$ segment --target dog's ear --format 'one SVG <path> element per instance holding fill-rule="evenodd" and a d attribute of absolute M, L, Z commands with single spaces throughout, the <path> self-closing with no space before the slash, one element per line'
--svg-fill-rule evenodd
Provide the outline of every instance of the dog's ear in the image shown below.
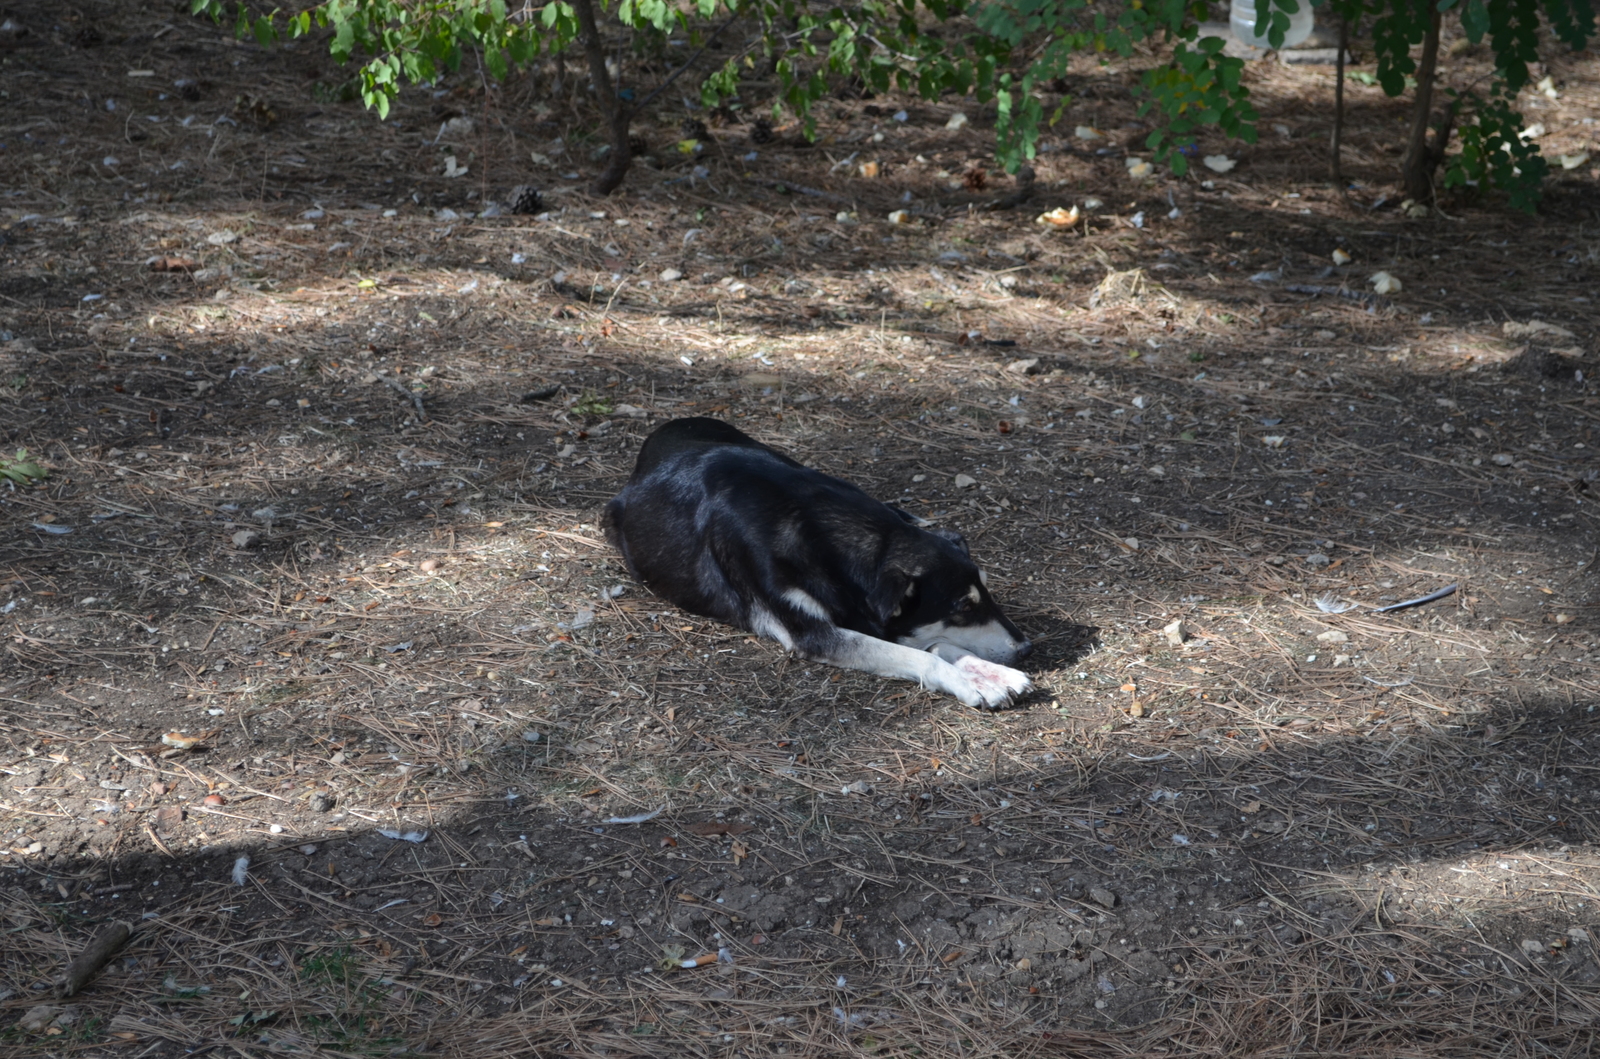
<path fill-rule="evenodd" d="M 962 534 L 955 530 L 941 527 L 932 527 L 927 531 L 953 543 L 959 548 L 962 553 L 970 558 L 970 553 L 966 539 Z"/>
<path fill-rule="evenodd" d="M 871 608 L 880 625 L 887 626 L 902 614 L 905 608 L 913 602 L 918 590 L 917 582 L 910 572 L 902 569 L 891 567 L 883 572 L 871 601 Z"/>

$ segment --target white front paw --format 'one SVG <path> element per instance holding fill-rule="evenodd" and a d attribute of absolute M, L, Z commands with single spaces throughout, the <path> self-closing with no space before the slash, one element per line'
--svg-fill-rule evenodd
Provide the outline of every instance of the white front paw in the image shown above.
<path fill-rule="evenodd" d="M 960 685 L 951 692 L 969 706 L 996 708 L 1005 704 L 1013 697 L 1031 689 L 1031 681 L 1025 673 L 967 654 L 951 664 L 960 676 Z"/>

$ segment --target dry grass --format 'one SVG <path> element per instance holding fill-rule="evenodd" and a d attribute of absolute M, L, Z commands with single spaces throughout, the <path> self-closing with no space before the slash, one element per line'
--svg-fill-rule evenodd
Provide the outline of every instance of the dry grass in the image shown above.
<path fill-rule="evenodd" d="M 1590 457 L 1600 405 L 1573 370 L 1592 362 L 1593 180 L 1566 176 L 1537 223 L 1451 203 L 1468 221 L 1409 221 L 1315 185 L 1317 70 L 1254 69 L 1263 110 L 1292 130 L 1249 151 L 1236 179 L 1130 186 L 1121 160 L 1068 143 L 1046 155 L 1026 213 L 968 209 L 1008 189 L 960 187 L 987 133 L 943 129 L 949 108 L 924 108 L 903 126 L 842 103 L 817 149 L 778 144 L 747 165 L 739 126 L 716 127 L 709 184 L 669 158 L 602 203 L 556 175 L 586 165 L 583 125 L 521 83 L 502 96 L 408 97 L 391 124 L 306 98 L 300 75 L 333 76 L 306 52 L 268 58 L 183 22 L 154 42 L 16 51 L 0 83 L 43 85 L 25 132 L 72 135 L 52 154 L 0 153 L 6 240 L 0 291 L 0 424 L 52 468 L 45 484 L 0 492 L 0 770 L 0 1041 L 27 1054 L 372 1053 L 637 1055 L 1536 1056 L 1592 1052 L 1596 982 L 1595 665 Z M 982 715 L 897 683 L 785 659 L 771 645 L 669 609 L 631 583 L 594 526 L 649 429 L 681 414 L 712 414 L 967 536 L 1036 652 L 1037 695 L 1016 710 Z M 18 1023 L 99 921 L 133 920 L 134 940 L 47 1031 Z M 542 219 L 472 217 L 560 135 Z M 126 96 L 133 66 L 210 77 L 202 105 Z M 1373 181 L 1391 113 L 1358 97 L 1349 168 Z M 463 109 L 479 119 L 464 181 L 437 175 L 438 124 Z M 180 124 L 185 112 L 229 112 L 236 82 L 271 101 L 279 125 Z M 1596 81 L 1579 63 L 1545 118 L 1565 146 Z M 1046 231 L 1032 213 L 1094 194 L 1109 204 L 1073 232 Z M 1081 119 L 1114 131 L 1131 116 L 1086 69 Z M 1347 297 L 1379 266 L 1407 282 L 1390 300 Z M 1373 611 L 1452 582 L 1456 595 L 1415 610 Z M 834 164 L 855 150 L 885 163 L 874 181 Z M 125 108 L 79 119 L 78 85 Z M 1504 319 L 1544 319 L 1572 333 L 1506 334 Z M 195 272 L 148 272 L 154 255 L 191 257 Z M 1357 256 L 1350 271 L 1319 275 L 1334 244 Z M 911 191 L 914 225 L 882 220 Z"/>

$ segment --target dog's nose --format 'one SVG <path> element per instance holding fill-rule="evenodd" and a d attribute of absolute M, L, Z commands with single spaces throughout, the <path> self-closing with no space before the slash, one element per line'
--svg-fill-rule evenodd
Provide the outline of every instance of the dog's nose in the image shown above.
<path fill-rule="evenodd" d="M 1025 658 L 1030 655 L 1033 649 L 1033 644 L 1028 640 L 1024 640 L 1016 649 L 1016 656 L 1019 660 Z"/>

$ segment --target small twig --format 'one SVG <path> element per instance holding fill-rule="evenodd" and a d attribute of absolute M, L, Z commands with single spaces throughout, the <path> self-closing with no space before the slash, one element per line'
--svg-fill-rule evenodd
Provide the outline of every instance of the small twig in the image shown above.
<path fill-rule="evenodd" d="M 420 395 L 397 381 L 383 374 L 374 372 L 375 377 L 396 391 L 409 399 L 416 409 L 419 419 L 424 420 L 428 419 Z"/>
<path fill-rule="evenodd" d="M 1010 192 L 987 204 L 982 208 L 988 211 L 1009 210 L 1021 204 L 1031 196 L 1036 176 L 1034 169 L 1024 164 L 1015 175 L 1016 187 Z"/>
<path fill-rule="evenodd" d="M 845 205 L 854 205 L 853 200 L 837 194 L 785 181 L 752 178 L 747 182 L 773 188 L 782 191 L 789 191 L 834 202 Z"/>
<path fill-rule="evenodd" d="M 59 979 L 57 989 L 58 996 L 65 998 L 75 995 L 82 986 L 111 959 L 127 940 L 131 932 L 130 926 L 124 922 L 114 922 L 103 928 L 65 969 Z"/>
<path fill-rule="evenodd" d="M 1281 288 L 1286 292 L 1306 294 L 1314 296 L 1329 295 L 1370 304 L 1377 304 L 1383 301 L 1380 296 L 1370 292 L 1354 291 L 1344 288 L 1319 285 L 1289 284 Z"/>
<path fill-rule="evenodd" d="M 1383 613 L 1425 604 L 1447 597 L 1456 592 L 1459 586 L 1458 584 L 1451 584 L 1441 589 L 1423 596 L 1379 608 L 1375 608 L 1374 613 Z"/>

